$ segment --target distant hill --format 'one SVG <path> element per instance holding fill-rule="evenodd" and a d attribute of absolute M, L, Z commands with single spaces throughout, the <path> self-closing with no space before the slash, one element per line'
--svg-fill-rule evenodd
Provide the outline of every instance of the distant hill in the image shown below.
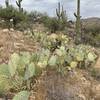
<path fill-rule="evenodd" d="M 82 21 L 89 22 L 93 21 L 94 22 L 100 21 L 100 18 L 96 17 L 88 17 L 90 18 L 82 19 Z"/>
<path fill-rule="evenodd" d="M 94 25 L 98 25 L 96 26 L 100 25 L 100 18 L 96 17 L 92 17 L 90 18 L 83 19 L 81 20 L 84 26 L 85 25 L 90 25 L 88 26 Z"/>
<path fill-rule="evenodd" d="M 96 17 L 93 17 L 89 18 L 80 20 L 82 21 L 82 29 L 83 29 L 85 34 L 85 38 L 90 44 L 100 47 L 100 18 Z"/>

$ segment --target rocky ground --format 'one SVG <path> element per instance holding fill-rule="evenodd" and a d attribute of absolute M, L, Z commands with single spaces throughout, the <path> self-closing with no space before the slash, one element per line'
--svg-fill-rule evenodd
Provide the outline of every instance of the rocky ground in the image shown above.
<path fill-rule="evenodd" d="M 88 72 L 85 71 L 87 70 L 80 70 L 78 69 L 72 72 L 67 72 L 69 73 L 65 76 L 61 76 L 61 74 L 59 74 L 53 71 L 49 71 L 45 73 L 44 77 L 40 78 L 40 80 L 36 87 L 36 91 L 35 94 L 36 95 L 34 100 L 100 100 L 100 81 L 95 80 L 94 78 L 90 76 Z"/>
<path fill-rule="evenodd" d="M 2 30 L 1 28 L 0 33 L 0 63 L 4 63 L 2 62 L 6 63 L 8 61 L 9 57 L 13 52 L 25 51 L 34 52 L 32 51 L 36 50 L 37 43 L 33 42 L 34 41 L 23 34 L 25 33 L 21 33 L 23 32 L 13 30 L 13 29 L 9 31 L 8 29 L 4 29 Z"/>
<path fill-rule="evenodd" d="M 88 71 L 79 69 L 76 69 L 76 70 L 68 72 L 66 76 L 62 76 L 62 75 L 53 70 L 48 70 L 45 72 L 43 74 L 38 80 L 35 86 L 34 91 L 34 93 L 32 90 L 32 95 L 30 100 L 100 100 L 100 80 L 97 80 L 93 77 L 91 75 Z M 18 31 L 12 30 L 8 31 L 10 30 L 4 29 L 0 29 L 0 63 L 7 63 L 8 60 L 10 55 L 14 52 L 25 51 L 33 52 L 38 49 L 39 46 L 38 43 L 33 42 L 33 40 L 28 37 L 24 35 L 24 33 Z M 100 70 L 100 58 L 99 58 L 94 68 L 98 70 Z"/>

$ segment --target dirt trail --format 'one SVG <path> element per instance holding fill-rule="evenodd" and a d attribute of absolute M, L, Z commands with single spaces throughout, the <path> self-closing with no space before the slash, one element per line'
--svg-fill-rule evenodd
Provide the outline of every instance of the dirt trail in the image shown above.
<path fill-rule="evenodd" d="M 34 43 L 33 40 L 25 36 L 24 33 L 17 31 L 12 31 L 0 30 L 0 63 L 8 61 L 9 56 L 14 52 L 25 51 L 34 52 L 32 51 L 36 50 L 37 43 Z"/>

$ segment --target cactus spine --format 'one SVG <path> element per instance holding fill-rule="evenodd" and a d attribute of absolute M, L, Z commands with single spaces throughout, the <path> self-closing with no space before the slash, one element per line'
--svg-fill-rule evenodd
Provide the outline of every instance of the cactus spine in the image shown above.
<path fill-rule="evenodd" d="M 9 0 L 5 0 L 6 9 L 8 6 L 9 8 Z"/>
<path fill-rule="evenodd" d="M 80 36 L 81 32 L 80 34 L 81 30 L 81 26 L 80 23 L 81 25 L 80 20 L 81 16 L 80 15 L 80 0 L 77 0 L 77 15 L 75 12 L 74 15 L 76 18 L 76 41 L 80 40 Z"/>
<path fill-rule="evenodd" d="M 17 2 L 16 0 L 16 3 L 19 9 L 19 11 L 23 11 L 22 4 L 21 6 L 22 0 L 18 0 Z"/>
<path fill-rule="evenodd" d="M 61 19 L 63 20 L 64 19 L 66 15 L 66 11 L 63 9 L 63 5 L 62 4 L 62 8 L 61 10 L 61 5 L 59 1 L 58 5 L 58 9 L 56 9 L 56 14 L 58 18 L 58 20 L 62 20 Z"/>

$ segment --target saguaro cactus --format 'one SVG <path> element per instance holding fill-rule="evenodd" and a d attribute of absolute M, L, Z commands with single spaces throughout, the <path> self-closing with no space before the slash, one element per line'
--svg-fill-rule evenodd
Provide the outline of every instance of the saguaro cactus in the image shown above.
<path fill-rule="evenodd" d="M 59 1 L 58 6 L 58 8 L 56 8 L 56 12 L 58 24 L 59 30 L 61 30 L 65 28 L 67 24 L 66 9 L 65 11 L 62 4 L 62 7 Z"/>
<path fill-rule="evenodd" d="M 80 40 L 80 36 L 81 32 L 80 34 L 81 30 L 81 26 L 80 23 L 81 25 L 80 20 L 81 16 L 80 15 L 80 0 L 77 0 L 77 15 L 75 12 L 74 15 L 76 18 L 76 41 Z"/>
<path fill-rule="evenodd" d="M 8 6 L 9 8 L 9 0 L 5 0 L 6 9 Z"/>
<path fill-rule="evenodd" d="M 22 4 L 21 6 L 22 0 L 17 0 L 19 1 L 16 1 L 17 6 L 19 7 L 19 11 L 23 11 Z"/>
<path fill-rule="evenodd" d="M 58 5 L 58 9 L 56 9 L 56 14 L 58 18 L 58 20 L 59 20 L 63 19 L 66 15 L 66 11 L 63 9 L 63 5 L 62 4 L 62 8 L 61 10 L 61 5 L 59 1 Z"/>

